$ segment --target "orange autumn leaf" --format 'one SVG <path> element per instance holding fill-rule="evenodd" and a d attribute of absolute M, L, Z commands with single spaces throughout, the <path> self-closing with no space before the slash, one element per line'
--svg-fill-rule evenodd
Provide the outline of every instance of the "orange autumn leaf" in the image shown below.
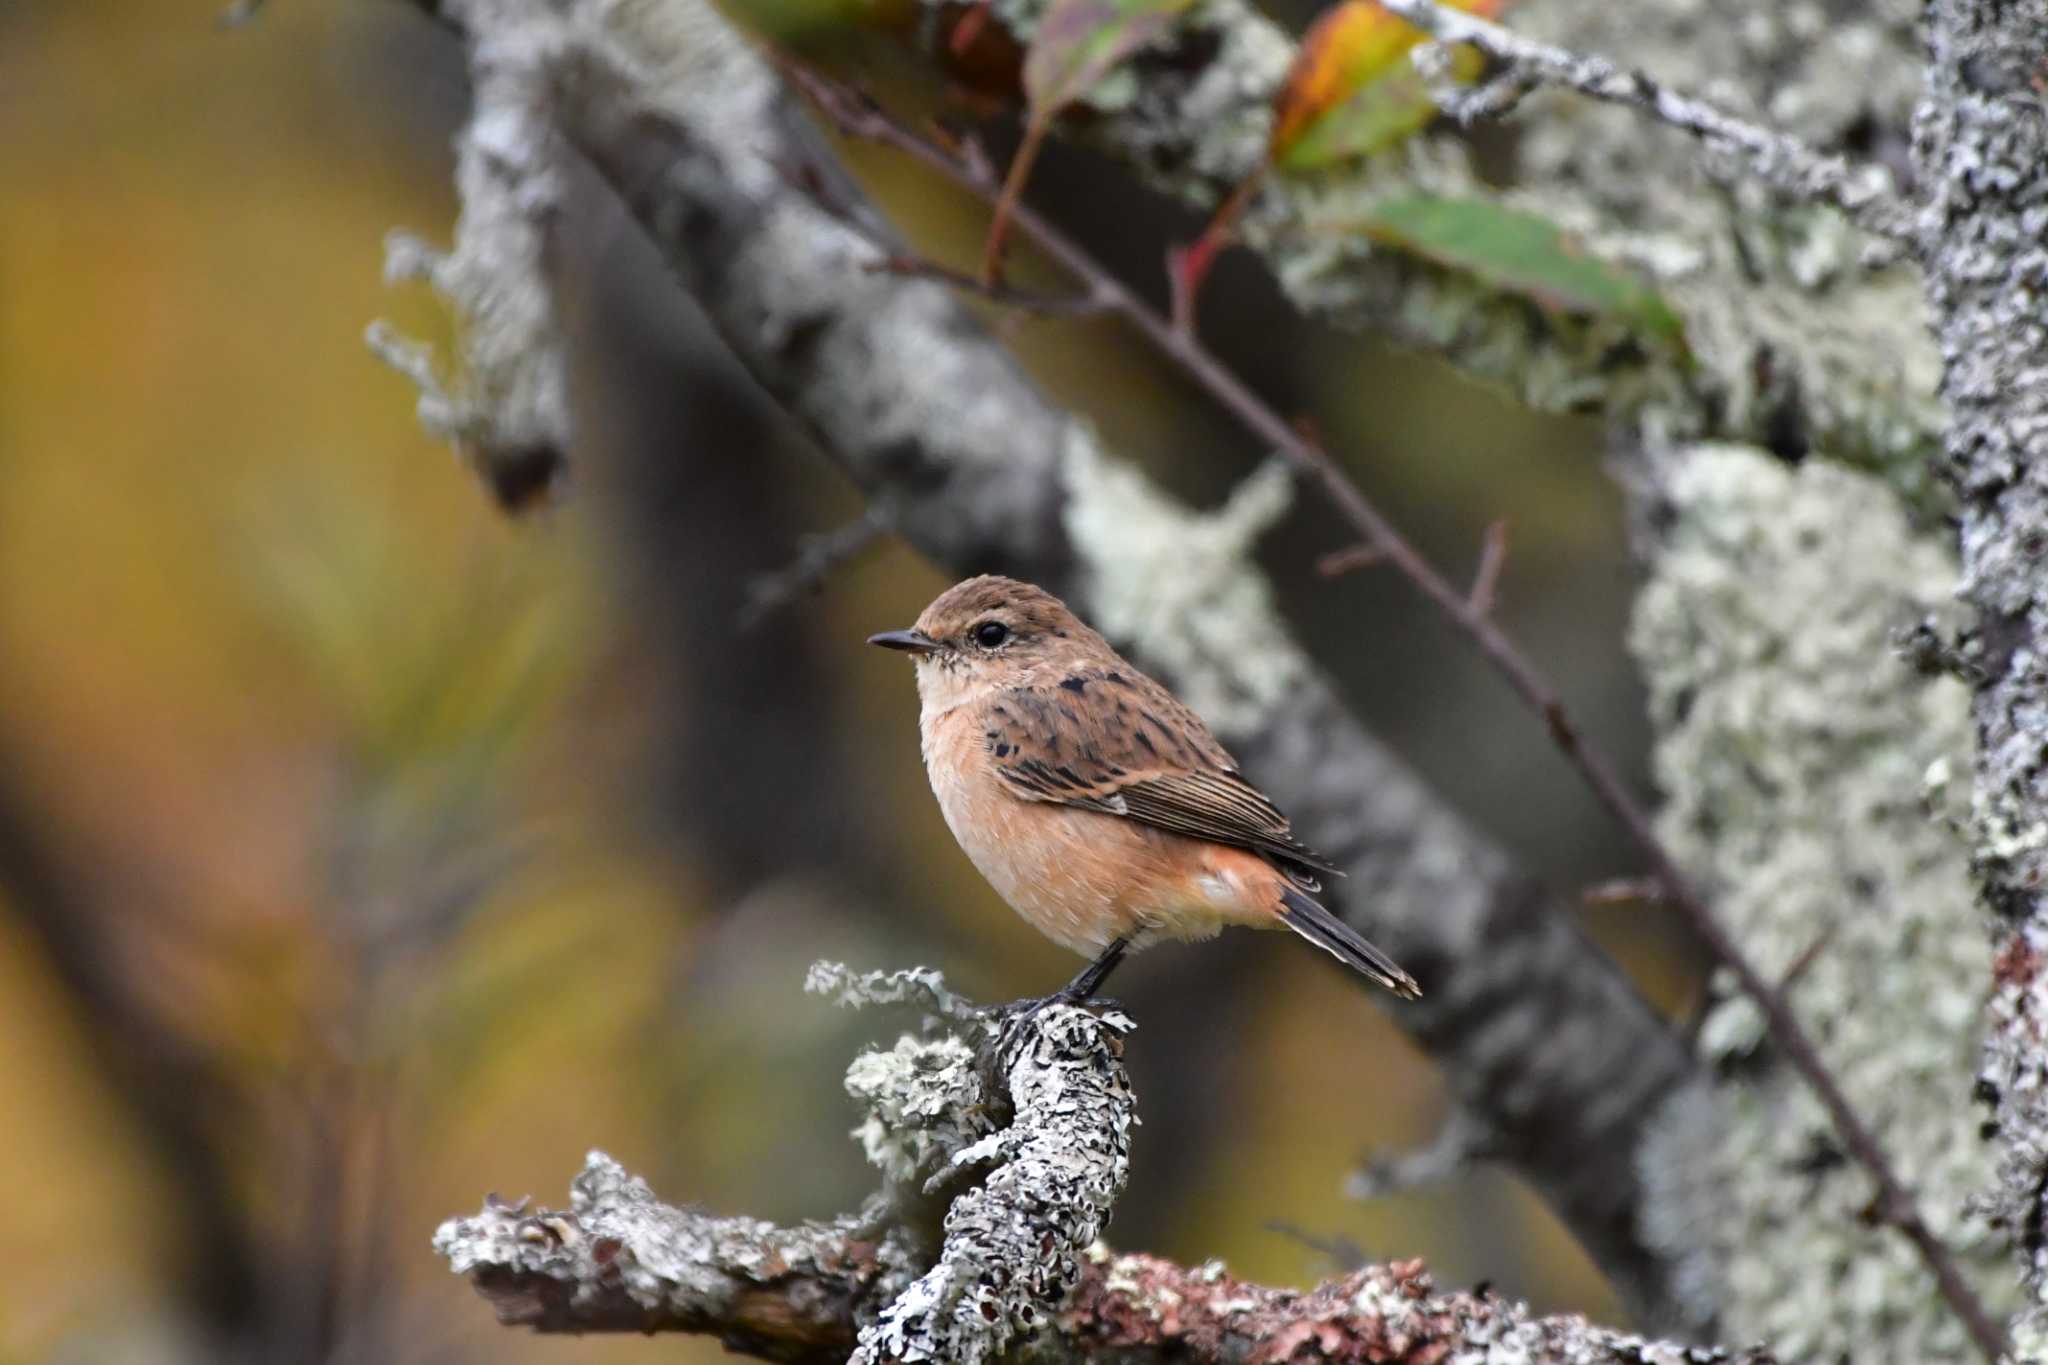
<path fill-rule="evenodd" d="M 1278 98 L 1269 143 L 1269 158 L 1280 162 L 1310 128 L 1378 80 L 1396 71 L 1404 56 L 1425 37 L 1422 31 L 1388 13 L 1374 0 L 1346 0 L 1324 13 L 1306 34 Z M 1455 8 L 1491 19 L 1502 9 L 1503 0 L 1446 0 Z"/>

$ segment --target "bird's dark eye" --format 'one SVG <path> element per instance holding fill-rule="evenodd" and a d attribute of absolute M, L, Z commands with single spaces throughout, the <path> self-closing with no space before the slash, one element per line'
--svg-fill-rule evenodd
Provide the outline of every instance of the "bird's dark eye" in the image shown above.
<path fill-rule="evenodd" d="M 1010 629 L 1001 622 L 992 620 L 980 623 L 974 630 L 973 637 L 977 644 L 984 648 L 994 649 L 1004 643 L 1010 636 Z"/>

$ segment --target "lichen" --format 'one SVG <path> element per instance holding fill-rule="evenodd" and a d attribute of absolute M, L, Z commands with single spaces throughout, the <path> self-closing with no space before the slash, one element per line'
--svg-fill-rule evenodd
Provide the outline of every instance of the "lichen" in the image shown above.
<path fill-rule="evenodd" d="M 866 1116 L 853 1133 L 869 1160 L 890 1182 L 905 1185 L 921 1182 L 993 1129 L 981 1106 L 981 1085 L 973 1047 L 951 1035 L 928 1041 L 903 1036 L 888 1050 L 863 1052 L 850 1064 L 845 1083 L 848 1094 L 867 1108 Z"/>
<path fill-rule="evenodd" d="M 1264 576 L 1246 569 L 1258 537 L 1282 518 L 1291 503 L 1293 480 L 1283 465 L 1271 461 L 1245 479 L 1221 508 L 1203 514 L 1165 495 L 1137 468 L 1102 454 L 1088 431 L 1078 428 L 1063 461 L 1065 528 L 1077 558 L 1095 625 L 1112 639 L 1158 662 L 1183 698 L 1221 732 L 1254 734 L 1290 695 L 1306 667 L 1302 654 L 1290 643 Z"/>
<path fill-rule="evenodd" d="M 1657 473 L 1668 518 L 1634 614 L 1630 641 L 1649 687 L 1657 779 L 1668 797 L 1657 828 L 1766 978 L 1779 982 L 1848 1096 L 1871 1124 L 1931 1224 L 1994 1301 L 2009 1295 L 2000 1238 L 1969 1205 L 1989 1179 L 1991 1157 L 1969 1092 L 1984 1006 L 1983 943 L 1956 812 L 1924 779 L 1969 759 L 1968 695 L 1954 679 L 1922 677 L 1892 652 L 1894 632 L 1915 620 L 1951 617 L 1956 564 L 1944 547 L 1912 530 L 1897 496 L 1877 479 L 1816 461 L 1795 469 L 1747 447 L 1697 446 L 1670 454 Z M 1772 1053 L 1754 1005 L 1735 997 L 1708 1009 L 1699 1039 L 1718 1076 L 1712 1110 L 1690 1091 L 1666 1107 L 1649 1157 L 1660 1241 L 1677 1252 L 1707 1248 L 1727 1334 L 1769 1341 L 1786 1360 L 1881 1359 L 1922 1362 L 1971 1359 L 1975 1352 L 1904 1239 L 1869 1224 L 1869 1178 L 1844 1155 L 1818 1102 Z"/>
<path fill-rule="evenodd" d="M 976 1365 L 999 1354 L 1013 1339 L 1047 1326 L 1079 1279 L 1085 1254 L 1105 1227 L 1126 1179 L 1135 1107 L 1116 1041 L 1131 1025 L 1119 1015 L 1098 1016 L 1076 1007 L 1056 1005 L 1001 1025 L 995 1041 L 1014 1119 L 951 1157 L 955 1167 L 990 1166 L 978 1184 L 955 1198 L 945 1216 L 945 1242 L 936 1263 L 862 1331 L 854 1362 L 931 1361 Z"/>
<path fill-rule="evenodd" d="M 1513 188 L 1496 192 L 1472 173 L 1461 141 L 1434 132 L 1378 156 L 1306 173 L 1269 173 L 1239 225 L 1238 238 L 1262 256 L 1292 302 L 1306 314 L 1434 352 L 1543 410 L 1598 413 L 1661 437 L 1727 437 L 1825 456 L 1876 471 L 1929 512 L 1947 505 L 1925 462 L 1939 444 L 1938 363 L 1916 274 L 1832 209 L 1792 202 L 1643 112 L 1541 91 L 1518 114 Z M 1627 7 L 1527 0 L 1508 16 L 1514 28 L 1574 49 L 1608 55 L 1826 149 L 1870 141 L 1895 154 L 1920 84 L 1913 4 L 1719 3 L 1691 0 Z M 1291 38 L 1240 0 L 1203 0 L 1096 92 L 1087 115 L 1056 126 L 1127 163 L 1144 183 L 1196 205 L 1215 205 L 1263 158 L 1271 106 L 1294 52 Z M 1683 349 L 1632 332 L 1622 321 L 1544 305 L 1468 273 L 1387 248 L 1361 227 L 1377 198 L 1402 190 L 1491 197 L 1547 217 L 1572 233 L 1578 250 L 1639 273 L 1682 320 Z M 993 14 L 1028 43 L 1048 0 L 1001 0 Z M 1881 181 L 1883 156 L 1865 169 Z"/>
<path fill-rule="evenodd" d="M 410 234 L 393 233 L 387 241 L 386 278 L 427 281 L 459 319 L 459 351 L 451 378 L 442 379 L 428 350 L 380 321 L 368 330 L 369 347 L 419 387 L 418 419 L 428 432 L 449 441 L 480 471 L 502 503 L 514 510 L 549 488 L 566 462 L 573 434 L 563 333 L 547 265 L 566 186 L 555 134 L 544 44 L 535 40 L 535 30 L 514 28 L 473 55 L 476 84 L 473 116 L 456 137 L 456 183 L 462 206 L 451 250 L 440 252 Z"/>
<path fill-rule="evenodd" d="M 857 1008 L 875 1005 L 914 1005 L 937 1017 L 959 1023 L 980 1019 L 986 1011 L 946 988 L 942 974 L 930 968 L 912 968 L 858 973 L 838 962 L 818 961 L 809 968 L 803 987 L 807 994 L 825 996 L 841 1006 Z"/>

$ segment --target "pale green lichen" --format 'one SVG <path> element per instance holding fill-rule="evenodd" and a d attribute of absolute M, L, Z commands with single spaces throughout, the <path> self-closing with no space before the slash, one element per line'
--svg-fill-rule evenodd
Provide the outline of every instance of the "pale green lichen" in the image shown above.
<path fill-rule="evenodd" d="M 857 973 L 842 963 L 818 960 L 808 969 L 804 983 L 804 992 L 825 997 L 844 1007 L 859 1008 L 878 1005 L 911 1005 L 936 1017 L 957 1022 L 978 1021 L 987 1011 L 947 988 L 941 972 L 923 967 Z"/>
<path fill-rule="evenodd" d="M 1046 1326 L 1065 1301 L 1126 1182 L 1135 1104 L 1120 1057 L 1120 1037 L 1132 1027 L 1128 1019 L 1055 1004 L 1033 1015 L 1015 1016 L 998 1027 L 994 1047 L 1014 1121 L 953 1155 L 956 1166 L 987 1165 L 980 1182 L 954 1198 L 944 1217 L 945 1239 L 936 1262 L 861 1331 L 852 1365 L 921 1361 L 974 1365 L 1000 1355 L 1012 1340 Z M 991 1098 L 978 1093 L 955 1108 L 978 1110 Z"/>
<path fill-rule="evenodd" d="M 927 1041 L 902 1036 L 889 1050 L 862 1052 L 849 1067 L 845 1081 L 847 1093 L 866 1108 L 866 1116 L 852 1132 L 870 1162 L 894 1185 L 914 1186 L 948 1163 L 954 1155 L 993 1130 L 981 1108 L 982 1085 L 975 1067 L 975 1050 L 959 1038 L 950 1035 Z"/>
<path fill-rule="evenodd" d="M 1156 662 L 1186 701 L 1213 726 L 1226 733 L 1256 733 L 1274 708 L 1285 703 L 1307 666 L 1278 616 L 1266 578 L 1246 567 L 1258 537 L 1282 517 L 1292 501 L 1292 476 L 1275 460 L 1244 479 L 1224 506 L 1210 513 L 1193 511 L 1158 489 L 1139 469 L 1102 454 L 1090 432 L 1077 427 L 1063 461 L 1065 529 L 1075 551 L 1095 624 L 1105 635 Z"/>
<path fill-rule="evenodd" d="M 1361 227 L 1376 199 L 1400 191 L 1495 196 L 1471 174 L 1461 142 L 1438 135 L 1418 137 L 1383 155 L 1306 174 L 1269 173 L 1239 229 L 1303 313 L 1432 351 L 1543 410 L 1601 413 L 1659 438 L 1734 437 L 1800 454 L 1810 449 L 1880 473 L 1926 511 L 1947 505 L 1924 469 L 1940 438 L 1939 370 L 1915 273 L 1903 267 L 1872 268 L 1890 252 L 1828 209 L 1793 203 L 1638 110 L 1603 105 L 1569 92 L 1540 92 L 1516 115 L 1517 165 L 1504 202 L 1547 217 L 1572 233 L 1581 252 L 1640 273 L 1683 322 L 1683 350 L 1610 319 L 1541 303 L 1472 275 L 1376 245 Z M 1527 0 L 1509 16 L 1514 28 L 1580 51 L 1603 53 L 1825 148 L 1904 135 L 1921 79 L 1911 3 L 1895 0 L 1861 6 L 1684 0 L 1625 7 Z M 1271 106 L 1294 50 L 1289 36 L 1238 0 L 1204 0 L 1089 97 L 1089 116 L 1059 126 L 1129 164 L 1148 184 L 1195 204 L 1214 205 L 1262 159 Z M 1048 0 L 1000 0 L 993 12 L 1028 43 Z"/>
<path fill-rule="evenodd" d="M 1658 284 L 1681 315 L 1699 374 L 1694 390 L 1715 404 L 1712 429 L 1695 420 L 1666 421 L 1673 429 L 1765 435 L 1878 471 L 1922 507 L 1942 501 L 1923 468 L 1940 441 L 1939 371 L 1917 273 L 1903 267 L 1868 268 L 1875 244 L 1831 210 L 1797 204 L 1701 154 L 1696 142 L 1629 109 L 1602 105 L 1565 92 L 1545 92 L 1519 114 L 1517 201 L 1574 229 L 1597 254 L 1632 265 Z M 1514 10 L 1513 25 L 1531 36 L 1622 59 L 1668 85 L 1703 93 L 1728 109 L 1827 149 L 1905 133 L 1922 83 L 1915 0 L 1885 0 L 1859 5 L 1681 0 L 1626 7 L 1534 0 Z M 1695 249 L 1690 261 L 1668 252 L 1674 238 Z"/>
<path fill-rule="evenodd" d="M 516 503 L 524 483 L 546 484 L 566 457 L 574 427 L 568 394 L 566 345 L 548 269 L 565 188 L 560 140 L 551 136 L 552 99 L 545 64 L 545 44 L 516 37 L 493 50 L 490 61 L 478 65 L 473 116 L 456 138 L 456 183 L 462 206 L 451 251 L 441 252 L 408 233 L 392 233 L 385 244 L 387 281 L 424 280 L 448 303 L 460 324 L 453 374 L 443 381 L 429 349 L 379 321 L 365 335 L 370 349 L 419 387 L 418 418 L 428 433 L 449 441 L 487 477 L 505 502 Z"/>
<path fill-rule="evenodd" d="M 1983 1019 L 1985 949 L 1957 815 L 1926 777 L 1969 763 L 1969 696 L 1958 681 L 1919 676 L 1890 644 L 1902 625 L 1951 613 L 1956 564 L 1944 546 L 1911 530 L 1899 498 L 1878 479 L 1814 461 L 1795 469 L 1749 448 L 1701 445 L 1668 455 L 1658 471 L 1669 514 L 1631 629 L 1659 736 L 1654 767 L 1668 798 L 1658 829 L 1764 975 L 1779 982 L 1850 1099 L 1871 1123 L 1929 1222 L 1996 1306 L 2011 1295 L 2001 1239 L 1968 1204 L 1990 1181 L 1992 1160 L 1970 1092 Z M 1755 1007 L 1738 998 L 1711 1007 L 1700 1042 L 1717 1069 L 1712 1104 L 1692 1092 L 1667 1107 L 1648 1156 L 1656 1239 L 1680 1253 L 1706 1250 L 1727 1337 L 1769 1340 L 1784 1360 L 1970 1360 L 1971 1345 L 1904 1239 L 1868 1224 L 1869 1177 L 1845 1156 L 1812 1093 L 1773 1057 Z"/>

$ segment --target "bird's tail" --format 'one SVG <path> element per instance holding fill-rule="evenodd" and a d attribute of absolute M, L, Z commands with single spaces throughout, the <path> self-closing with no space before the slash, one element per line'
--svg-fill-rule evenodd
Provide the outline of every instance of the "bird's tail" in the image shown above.
<path fill-rule="evenodd" d="M 1282 889 L 1281 919 L 1293 930 L 1356 970 L 1404 998 L 1419 998 L 1422 992 L 1417 982 L 1388 956 L 1340 920 L 1326 908 L 1291 885 Z"/>

